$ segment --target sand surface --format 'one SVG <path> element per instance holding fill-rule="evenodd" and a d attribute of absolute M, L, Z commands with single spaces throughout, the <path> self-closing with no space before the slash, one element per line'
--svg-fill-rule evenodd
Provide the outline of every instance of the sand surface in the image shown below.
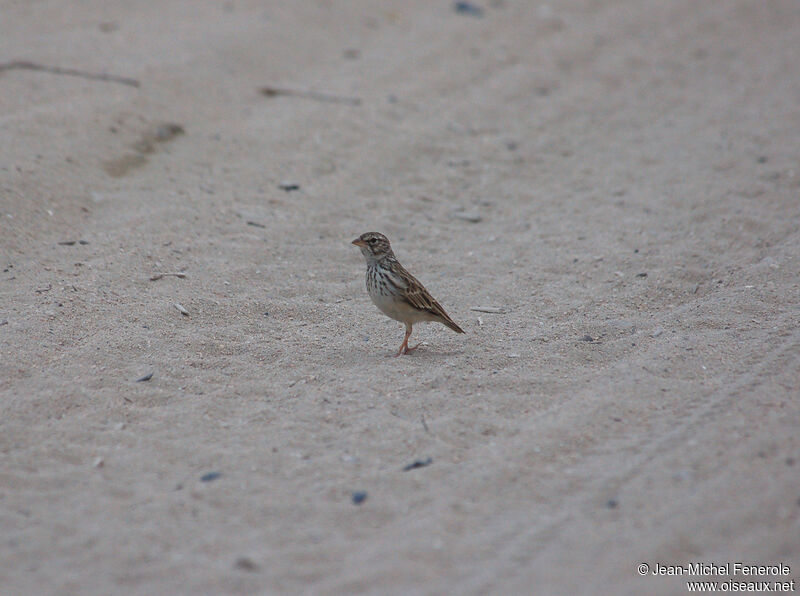
<path fill-rule="evenodd" d="M 583 0 L 545 3 L 485 0 L 481 16 L 457 13 L 449 1 L 332 1 L 4 1 L 0 17 L 0 297 L 0 593 L 6 595 L 154 594 L 683 594 L 685 578 L 639 577 L 639 562 L 784 562 L 800 582 L 800 10 L 797 1 Z M 459 336 L 439 325 L 419 325 L 414 335 L 426 344 L 409 357 L 389 358 L 402 341 L 402 327 L 379 314 L 365 292 L 363 258 L 349 240 L 372 229 L 389 235 L 398 256 L 468 333 Z M 403 472 L 406 465 L 430 458 L 430 465 Z M 31 70 L 32 64 L 82 72 Z M 263 86 L 298 94 L 261 94 Z"/>

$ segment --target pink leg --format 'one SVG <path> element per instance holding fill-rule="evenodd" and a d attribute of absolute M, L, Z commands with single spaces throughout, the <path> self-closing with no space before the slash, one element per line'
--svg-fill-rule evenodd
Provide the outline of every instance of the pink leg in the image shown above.
<path fill-rule="evenodd" d="M 402 354 L 409 354 L 418 348 L 420 344 L 416 346 L 412 347 L 408 347 L 408 342 L 412 332 L 412 324 L 406 324 L 406 331 L 405 335 L 404 340 L 399 350 L 395 356 L 398 356 Z"/>

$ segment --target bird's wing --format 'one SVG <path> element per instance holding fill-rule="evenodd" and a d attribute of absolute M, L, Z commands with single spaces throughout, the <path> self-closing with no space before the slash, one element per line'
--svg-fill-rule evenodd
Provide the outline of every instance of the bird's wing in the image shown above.
<path fill-rule="evenodd" d="M 450 317 L 443 308 L 417 279 L 400 265 L 400 274 L 403 278 L 406 285 L 406 289 L 403 295 L 407 302 L 416 309 L 428 312 L 442 319 L 442 322 L 456 332 L 463 333 L 463 331 Z"/>

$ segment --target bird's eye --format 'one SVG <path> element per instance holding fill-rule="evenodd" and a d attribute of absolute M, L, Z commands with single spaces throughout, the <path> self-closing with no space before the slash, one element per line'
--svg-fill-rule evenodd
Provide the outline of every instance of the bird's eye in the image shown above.
<path fill-rule="evenodd" d="M 375 238 L 371 238 L 367 241 L 371 244 L 375 244 L 376 243 L 376 239 Z"/>

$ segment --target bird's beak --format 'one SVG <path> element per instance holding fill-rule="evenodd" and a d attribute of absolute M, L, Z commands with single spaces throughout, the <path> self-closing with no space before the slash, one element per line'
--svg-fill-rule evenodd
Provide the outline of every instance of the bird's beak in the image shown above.
<path fill-rule="evenodd" d="M 364 244 L 366 243 L 358 238 L 354 240 L 353 239 L 352 244 L 360 247 L 366 245 Z"/>

